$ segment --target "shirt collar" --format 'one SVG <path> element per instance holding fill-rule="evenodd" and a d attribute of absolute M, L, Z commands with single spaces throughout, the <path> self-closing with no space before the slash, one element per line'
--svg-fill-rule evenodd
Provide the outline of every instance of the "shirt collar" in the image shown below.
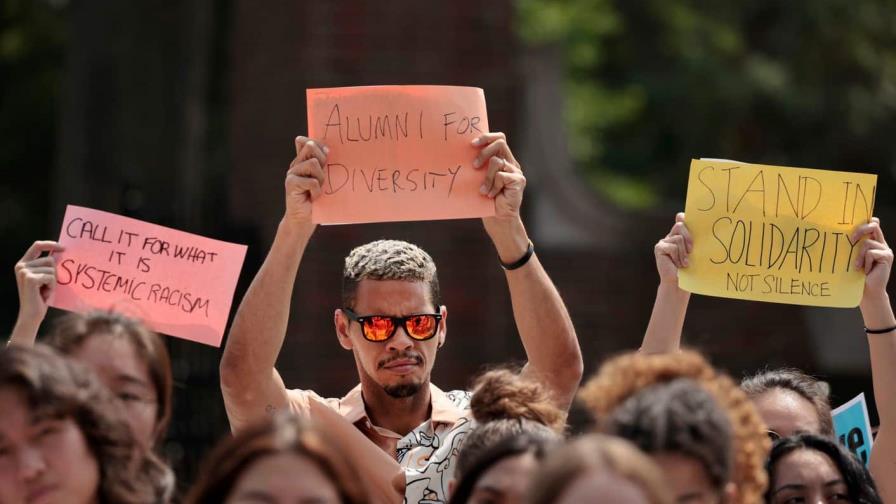
<path fill-rule="evenodd" d="M 452 425 L 464 416 L 464 411 L 456 406 L 446 393 L 430 382 L 431 406 L 431 421 L 435 424 L 447 424 Z M 368 419 L 362 394 L 362 387 L 359 383 L 339 401 L 338 412 L 347 420 L 352 423 L 356 423 L 361 420 Z"/>

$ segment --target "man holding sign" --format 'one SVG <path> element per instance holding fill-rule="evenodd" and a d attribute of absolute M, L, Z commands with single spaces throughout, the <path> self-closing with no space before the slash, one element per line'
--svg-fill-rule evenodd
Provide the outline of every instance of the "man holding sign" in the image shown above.
<path fill-rule="evenodd" d="M 325 399 L 309 390 L 287 390 L 274 366 L 286 333 L 293 284 L 305 249 L 316 227 L 311 205 L 326 193 L 328 157 L 337 155 L 337 147 L 304 137 L 296 138 L 296 155 L 286 175 L 286 210 L 269 253 L 237 311 L 221 363 L 221 384 L 232 429 L 239 430 L 258 417 L 287 408 L 305 417 L 316 418 L 315 409 L 332 408 L 363 432 L 368 439 L 397 459 L 403 468 L 406 502 L 446 502 L 457 449 L 472 425 L 468 392 L 444 392 L 430 383 L 430 374 L 439 348 L 446 340 L 448 311 L 438 298 L 438 283 L 433 259 L 417 247 L 404 242 L 379 241 L 356 248 L 346 260 L 343 282 L 343 306 L 334 311 L 334 325 L 339 344 L 354 354 L 360 385 L 340 399 Z M 538 260 L 519 215 L 526 179 L 503 134 L 468 132 L 466 142 L 478 151 L 467 159 L 456 159 L 457 165 L 479 171 L 481 188 L 473 187 L 475 196 L 489 202 L 494 216 L 483 218 L 485 229 L 495 245 L 510 288 L 515 318 L 529 361 L 522 372 L 548 385 L 560 407 L 568 409 L 582 374 L 582 360 L 575 333 L 564 304 Z"/>
<path fill-rule="evenodd" d="M 481 88 L 449 86 L 370 86 L 362 87 L 311 89 L 307 90 L 309 135 L 333 149 L 322 168 L 321 195 L 313 203 L 312 221 L 321 224 L 333 224 L 486 217 L 494 215 L 494 204 L 479 195 L 482 174 L 467 162 L 473 151 L 470 140 L 489 131 L 484 94 Z"/>

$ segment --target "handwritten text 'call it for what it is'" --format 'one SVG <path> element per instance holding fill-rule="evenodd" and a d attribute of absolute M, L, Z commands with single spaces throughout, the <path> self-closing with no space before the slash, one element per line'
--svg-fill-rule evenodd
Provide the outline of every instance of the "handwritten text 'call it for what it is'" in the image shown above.
<path fill-rule="evenodd" d="M 108 266 L 83 263 L 67 257 L 60 262 L 57 282 L 61 285 L 73 284 L 85 289 L 124 294 L 133 301 L 167 305 L 188 313 L 203 313 L 208 318 L 210 300 L 178 287 L 146 280 L 142 277 L 151 271 L 153 259 L 165 257 L 198 265 L 214 263 L 217 253 L 192 246 L 184 246 L 149 236 L 140 237 L 138 233 L 122 230 L 116 233 L 108 227 L 79 217 L 72 219 L 63 226 L 63 233 L 72 239 L 87 240 L 109 247 Z M 130 258 L 127 253 L 133 248 L 140 252 L 133 265 L 136 271 L 133 275 L 121 274 L 118 269 L 125 266 Z"/>

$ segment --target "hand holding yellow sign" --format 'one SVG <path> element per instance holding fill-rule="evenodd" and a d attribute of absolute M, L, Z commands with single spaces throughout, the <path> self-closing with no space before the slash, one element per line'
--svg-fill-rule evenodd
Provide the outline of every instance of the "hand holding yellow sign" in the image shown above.
<path fill-rule="evenodd" d="M 689 292 L 733 298 L 830 307 L 856 307 L 863 292 L 864 274 L 855 270 L 854 261 L 862 243 L 851 241 L 851 232 L 858 225 L 869 221 L 873 213 L 877 175 L 761 165 L 717 160 L 692 160 L 686 205 L 687 224 L 695 244 L 690 257 L 690 266 L 679 271 L 680 286 Z"/>

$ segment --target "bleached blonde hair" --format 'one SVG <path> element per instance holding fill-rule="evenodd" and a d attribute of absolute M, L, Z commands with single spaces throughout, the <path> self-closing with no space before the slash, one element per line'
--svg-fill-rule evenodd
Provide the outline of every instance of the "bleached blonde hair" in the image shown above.
<path fill-rule="evenodd" d="M 342 298 L 343 306 L 349 308 L 354 306 L 358 284 L 364 279 L 379 280 L 395 280 L 424 282 L 428 284 L 432 304 L 437 309 L 441 302 L 436 267 L 430 255 L 416 245 L 401 240 L 379 240 L 354 248 L 345 260 L 342 287 Z"/>

